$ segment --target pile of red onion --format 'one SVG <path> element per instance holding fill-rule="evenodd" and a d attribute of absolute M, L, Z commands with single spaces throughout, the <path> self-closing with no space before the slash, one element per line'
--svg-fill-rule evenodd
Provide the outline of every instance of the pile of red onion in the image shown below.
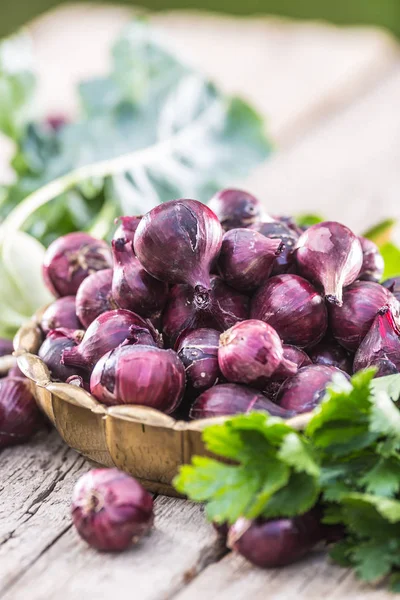
<path fill-rule="evenodd" d="M 141 404 L 184 419 L 237 414 L 259 409 L 285 418 L 312 409 L 320 402 L 329 383 L 337 377 L 347 378 L 357 369 L 375 365 L 378 376 L 400 372 L 399 280 L 393 279 L 382 284 L 383 259 L 374 243 L 359 237 L 339 222 L 321 222 L 302 231 L 290 218 L 267 216 L 257 198 L 238 189 L 221 190 L 207 205 L 186 198 L 159 205 L 143 216 L 121 217 L 111 246 L 84 233 L 65 235 L 47 249 L 43 274 L 49 289 L 59 297 L 43 314 L 42 328 L 45 338 L 39 353 L 55 379 L 86 387 L 104 405 Z"/>

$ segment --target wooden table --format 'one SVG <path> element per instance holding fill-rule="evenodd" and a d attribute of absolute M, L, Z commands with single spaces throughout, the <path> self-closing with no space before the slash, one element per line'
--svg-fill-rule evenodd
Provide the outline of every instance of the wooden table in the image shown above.
<path fill-rule="evenodd" d="M 278 147 L 274 157 L 251 176 L 245 185 L 261 197 L 271 212 L 315 211 L 342 220 L 359 231 L 383 216 L 400 216 L 400 58 L 398 45 L 383 32 L 363 29 L 340 30 L 321 24 L 297 24 L 276 20 L 237 20 L 183 15 L 163 15 L 153 19 L 171 33 L 177 46 L 230 92 L 237 92 L 251 100 L 269 119 L 269 127 Z M 219 544 L 211 526 L 204 521 L 203 508 L 182 500 L 159 496 L 155 499 L 156 519 L 154 532 L 137 546 L 120 555 L 99 554 L 87 547 L 72 528 L 69 513 L 71 492 L 76 479 L 92 466 L 62 443 L 54 431 L 41 433 L 29 444 L 0 452 L 0 600 L 86 600 L 119 599 L 151 600 L 238 599 L 267 600 L 316 599 L 387 599 L 393 597 L 382 589 L 370 589 L 357 582 L 351 573 L 332 564 L 318 551 L 299 564 L 280 570 L 259 570 L 224 550 Z M 43 110 L 75 111 L 71 83 L 91 70 L 98 73 L 106 68 L 106 48 L 127 15 L 126 11 L 77 7 L 40 20 L 32 27 L 41 76 L 39 104 Z"/>

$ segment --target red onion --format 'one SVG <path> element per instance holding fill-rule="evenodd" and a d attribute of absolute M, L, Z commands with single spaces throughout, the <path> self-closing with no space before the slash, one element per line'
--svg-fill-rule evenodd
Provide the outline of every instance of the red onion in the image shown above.
<path fill-rule="evenodd" d="M 283 356 L 285 360 L 293 363 L 297 365 L 297 370 L 304 366 L 307 366 L 312 364 L 310 357 L 301 349 L 293 345 L 283 344 Z M 282 381 L 288 377 L 287 370 L 283 363 L 282 368 L 280 364 L 274 373 L 273 379 Z"/>
<path fill-rule="evenodd" d="M 350 375 L 353 374 L 353 355 L 347 351 L 334 340 L 328 336 L 325 338 L 318 344 L 308 351 L 313 363 L 319 365 L 336 367 L 344 371 Z"/>
<path fill-rule="evenodd" d="M 259 223 L 251 226 L 251 229 L 256 231 L 270 239 L 280 239 L 284 245 L 282 250 L 276 258 L 273 266 L 272 273 L 274 275 L 285 273 L 293 269 L 293 251 L 299 236 L 297 232 L 284 223 L 276 221 Z"/>
<path fill-rule="evenodd" d="M 1 448 L 21 443 L 29 439 L 39 428 L 42 421 L 41 416 L 32 393 L 29 381 L 24 378 L 8 376 L 0 380 L 0 448 Z"/>
<path fill-rule="evenodd" d="M 76 387 L 78 387 L 90 392 L 90 385 L 79 375 L 71 375 L 65 382 Z"/>
<path fill-rule="evenodd" d="M 69 348 L 63 352 L 62 361 L 64 365 L 82 368 L 90 370 L 103 355 L 123 344 L 127 345 L 136 344 L 152 345 L 156 346 L 157 334 L 151 324 L 143 319 L 138 315 L 130 311 L 122 309 L 118 309 L 104 313 L 95 319 L 90 325 L 85 333 L 81 342 L 78 346 Z"/>
<path fill-rule="evenodd" d="M 218 267 L 221 277 L 231 286 L 240 291 L 248 292 L 253 291 L 260 286 L 262 282 L 266 280 L 270 274 L 275 260 L 282 250 L 283 245 L 280 239 L 270 239 L 255 231 L 248 229 L 233 229 L 224 234 L 221 251 L 218 261 Z"/>
<path fill-rule="evenodd" d="M 38 353 L 39 356 L 47 366 L 53 379 L 56 380 L 65 382 L 70 376 L 77 374 L 78 368 L 67 366 L 62 363 L 62 356 L 64 351 L 74 348 L 77 343 L 76 331 L 64 329 L 58 329 L 56 330 L 51 330 L 41 346 Z"/>
<path fill-rule="evenodd" d="M 236 324 L 228 330 L 221 334 L 218 355 L 218 360 L 221 371 L 225 378 L 231 382 L 252 384 L 257 387 L 266 385 L 266 380 L 272 377 L 279 367 L 289 376 L 297 373 L 297 364 L 284 359 L 282 343 L 276 331 L 268 324 L 258 320 L 247 320 Z"/>
<path fill-rule="evenodd" d="M 343 287 L 347 286 L 356 280 L 360 272 L 363 261 L 363 254 L 360 242 L 350 229 L 338 222 L 323 222 L 309 227 L 298 240 L 295 251 L 295 257 L 298 269 L 300 274 L 311 281 L 318 287 L 322 289 L 327 300 L 331 303 L 341 306 L 342 300 Z"/>
<path fill-rule="evenodd" d="M 18 366 L 18 364 L 14 364 L 8 372 L 7 376 L 9 377 L 24 378 L 25 378 L 25 376 Z"/>
<path fill-rule="evenodd" d="M 334 305 L 330 306 L 330 322 L 332 333 L 336 340 L 346 349 L 355 352 L 370 328 L 377 313 L 384 305 L 390 304 L 395 311 L 398 307 L 398 303 L 389 290 L 375 282 L 363 282 L 357 281 L 344 290 L 343 299 L 343 306 L 338 306 Z"/>
<path fill-rule="evenodd" d="M 308 281 L 296 275 L 290 274 L 284 274 L 273 277 L 260 287 L 252 299 L 250 315 L 252 319 L 260 319 L 270 324 L 277 332 L 284 343 L 302 347 L 309 347 L 319 342 L 324 335 L 327 327 L 327 312 L 325 304 L 322 298 Z"/>
<path fill-rule="evenodd" d="M 384 260 L 376 244 L 368 239 L 360 236 L 359 239 L 363 253 L 363 261 L 360 273 L 359 274 L 358 279 L 362 280 L 379 282 L 381 280 L 384 270 Z"/>
<path fill-rule="evenodd" d="M 389 289 L 399 302 L 400 302 L 400 276 L 396 277 L 385 280 L 382 284 L 385 288 Z"/>
<path fill-rule="evenodd" d="M 12 340 L 4 339 L 5 338 L 0 338 L 0 356 L 4 356 L 11 355 L 13 352 L 13 344 Z"/>
<path fill-rule="evenodd" d="M 226 416 L 247 413 L 253 411 L 263 411 L 273 416 L 278 416 L 282 418 L 288 418 L 295 414 L 282 408 L 267 398 L 258 391 L 247 386 L 235 384 L 220 384 L 212 387 L 202 393 L 195 401 L 190 410 L 189 415 L 191 419 L 201 419 L 219 416 Z"/>
<path fill-rule="evenodd" d="M 177 347 L 178 355 L 185 368 L 187 381 L 194 389 L 201 391 L 207 389 L 215 384 L 221 376 L 218 363 L 218 349 L 220 333 L 214 329 L 208 328 L 200 328 L 180 337 Z"/>
<path fill-rule="evenodd" d="M 82 283 L 77 291 L 76 300 L 76 313 L 85 328 L 88 328 L 91 323 L 99 316 L 103 313 L 118 308 L 112 297 L 111 289 L 112 285 L 113 269 L 105 269 L 88 276 Z"/>
<path fill-rule="evenodd" d="M 236 228 L 244 228 L 260 220 L 262 213 L 262 206 L 259 200 L 251 194 L 239 189 L 223 189 L 216 193 L 211 199 L 208 204 L 209 208 L 216 214 L 224 230 L 228 230 Z"/>
<path fill-rule="evenodd" d="M 171 346 L 175 345 L 177 337 L 183 332 L 204 327 L 209 327 L 222 331 L 232 326 L 237 322 L 248 318 L 249 310 L 249 301 L 248 297 L 230 287 L 217 276 L 211 276 L 211 285 L 209 301 L 204 308 L 189 285 L 177 285 L 170 290 L 169 299 L 163 317 L 163 333 L 169 339 Z"/>
<path fill-rule="evenodd" d="M 290 564 L 305 556 L 316 544 L 324 539 L 326 527 L 321 524 L 315 513 L 311 511 L 291 519 L 284 518 L 267 521 L 261 517 L 251 522 L 241 517 L 229 530 L 227 545 L 233 550 L 243 556 L 253 564 L 263 568 L 269 568 L 278 567 Z"/>
<path fill-rule="evenodd" d="M 110 249 L 104 241 L 96 239 L 86 233 L 76 232 L 61 237 L 54 241 L 48 248 L 45 254 L 43 269 L 43 274 L 46 285 L 55 296 L 64 296 L 75 295 L 82 281 L 93 272 L 112 267 L 112 258 Z"/>
<path fill-rule="evenodd" d="M 126 549 L 150 531 L 154 521 L 152 496 L 134 479 L 128 475 L 116 469 L 94 469 L 80 477 L 74 489 L 72 499 L 72 516 L 73 522 L 80 536 L 92 547 L 101 551 L 121 551 Z"/>
<path fill-rule="evenodd" d="M 197 303 L 205 307 L 209 304 L 210 276 L 210 269 L 214 259 L 218 256 L 222 242 L 222 229 L 215 214 L 206 206 L 198 201 L 182 199 L 165 203 L 157 206 L 143 217 L 136 231 L 134 243 L 134 251 L 146 271 L 156 278 L 169 283 L 180 283 L 189 284 L 194 290 Z"/>
<path fill-rule="evenodd" d="M 47 308 L 42 317 L 41 324 L 41 328 L 46 335 L 52 329 L 64 328 L 76 330 L 77 329 L 81 329 L 82 326 L 75 312 L 75 296 L 64 296 L 56 300 Z"/>
<path fill-rule="evenodd" d="M 172 413 L 180 404 L 185 388 L 185 372 L 183 364 L 173 350 L 163 350 L 155 347 L 138 345 L 139 346 L 122 346 L 104 355 L 96 365 L 93 371 L 90 382 L 91 392 L 99 401 L 107 405 L 124 404 L 131 404 L 147 406 L 157 409 L 168 414 Z"/>
<path fill-rule="evenodd" d="M 113 240 L 122 240 L 126 243 L 130 242 L 133 250 L 133 243 L 136 230 L 143 216 L 123 216 L 118 218 L 114 222 L 115 224 L 119 223 L 119 225 L 113 236 Z"/>
<path fill-rule="evenodd" d="M 131 243 L 125 243 L 121 240 L 114 240 L 112 244 L 114 263 L 114 267 L 112 285 L 112 295 L 119 307 L 131 310 L 138 313 L 144 317 L 149 317 L 160 312 L 164 306 L 167 298 L 168 290 L 168 285 L 156 279 L 147 273 L 133 253 Z"/>
<path fill-rule="evenodd" d="M 335 375 L 342 375 L 349 379 L 348 375 L 339 369 L 333 367 L 318 365 L 302 367 L 295 376 L 288 379 L 283 383 L 280 389 L 276 400 L 281 407 L 296 413 L 301 413 L 310 411 L 320 403 L 325 394 L 326 387 L 333 379 Z"/>
<path fill-rule="evenodd" d="M 359 347 L 354 360 L 354 372 L 369 367 L 374 366 L 378 369 L 376 377 L 380 377 L 386 375 L 400 372 L 400 323 L 395 317 L 390 307 L 385 305 L 378 313 L 369 331 L 364 338 Z"/>

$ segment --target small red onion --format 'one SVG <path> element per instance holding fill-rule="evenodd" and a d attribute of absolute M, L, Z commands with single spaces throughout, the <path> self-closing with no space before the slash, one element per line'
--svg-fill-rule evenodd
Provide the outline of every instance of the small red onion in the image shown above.
<path fill-rule="evenodd" d="M 299 239 L 294 253 L 298 270 L 300 274 L 311 281 L 322 290 L 328 302 L 341 306 L 342 302 L 343 287 L 348 286 L 356 280 L 360 272 L 363 261 L 363 254 L 360 242 L 350 229 L 339 223 L 330 221 L 316 224 L 308 228 Z"/>
<path fill-rule="evenodd" d="M 129 547 L 150 531 L 154 520 L 152 496 L 132 477 L 115 469 L 94 469 L 80 477 L 74 489 L 72 499 L 72 516 L 73 522 L 80 536 L 92 547 L 101 551 L 122 551 Z"/>
<path fill-rule="evenodd" d="M 296 413 L 303 413 L 313 410 L 321 401 L 325 394 L 326 388 L 332 381 L 335 375 L 342 375 L 349 379 L 348 375 L 339 369 L 333 367 L 318 365 L 302 367 L 295 376 L 288 379 L 283 383 L 278 393 L 276 400 L 281 407 Z"/>
<path fill-rule="evenodd" d="M 0 380 L 0 448 L 18 444 L 28 440 L 31 436 L 37 432 L 42 422 L 41 416 L 31 390 L 30 383 L 26 378 L 14 377 L 9 376 Z"/>
<path fill-rule="evenodd" d="M 214 329 L 208 328 L 201 328 L 192 331 L 180 337 L 177 346 L 178 355 L 185 368 L 187 381 L 190 386 L 196 390 L 202 391 L 209 388 L 215 384 L 221 376 L 218 363 L 218 349 L 220 333 Z"/>
<path fill-rule="evenodd" d="M 287 345 L 283 344 L 283 353 L 284 359 L 297 365 L 297 371 L 302 367 L 307 366 L 312 364 L 312 362 L 308 355 L 301 349 L 291 345 Z M 287 369 L 278 367 L 270 381 L 269 380 L 263 389 L 263 393 L 274 401 L 282 384 L 288 378 Z"/>
<path fill-rule="evenodd" d="M 157 409 L 168 414 L 172 413 L 180 404 L 185 388 L 185 369 L 177 354 L 172 350 L 163 350 L 155 347 L 138 345 L 139 346 L 122 346 L 104 355 L 95 366 L 90 380 L 91 393 L 101 402 L 108 405 L 125 404 L 132 404 L 146 406 Z"/>
<path fill-rule="evenodd" d="M 77 368 L 64 365 L 61 360 L 64 351 L 74 348 L 77 343 L 76 331 L 64 329 L 58 329 L 56 330 L 51 330 L 41 346 L 38 353 L 39 356 L 47 366 L 53 379 L 64 382 L 72 375 L 76 375 L 78 370 Z"/>
<path fill-rule="evenodd" d="M 157 334 L 150 322 L 146 321 L 136 314 L 130 311 L 123 309 L 118 309 L 104 313 L 95 319 L 90 325 L 85 333 L 81 342 L 78 346 L 69 348 L 63 352 L 62 361 L 64 365 L 90 370 L 103 355 L 123 344 L 127 345 L 140 344 L 156 346 Z"/>
<path fill-rule="evenodd" d="M 75 295 L 82 281 L 93 272 L 112 267 L 112 258 L 110 249 L 104 241 L 96 239 L 86 233 L 76 232 L 61 237 L 54 241 L 46 250 L 43 268 L 43 276 L 48 289 L 56 296 L 64 296 Z"/>
<path fill-rule="evenodd" d="M 360 236 L 359 239 L 363 253 L 363 261 L 360 273 L 359 274 L 358 279 L 362 280 L 379 282 L 381 280 L 384 270 L 384 260 L 376 244 L 368 239 Z"/>
<path fill-rule="evenodd" d="M 142 218 L 136 231 L 134 243 L 134 252 L 147 272 L 157 279 L 174 284 L 189 284 L 194 290 L 199 302 L 207 305 L 210 286 L 210 271 L 212 263 L 219 253 L 222 242 L 222 229 L 216 216 L 208 207 L 198 201 L 182 199 L 161 204 L 154 208 Z"/>
<path fill-rule="evenodd" d="M 199 298 L 188 285 L 176 285 L 170 290 L 169 299 L 163 315 L 163 332 L 169 341 L 171 346 L 174 347 L 176 340 L 181 333 L 204 327 L 208 327 L 223 331 L 238 322 L 248 318 L 249 312 L 249 301 L 248 297 L 230 287 L 217 276 L 212 276 L 210 281 L 211 287 L 207 302 L 203 308 Z"/>
<path fill-rule="evenodd" d="M 260 319 L 270 324 L 277 332 L 284 343 L 302 347 L 309 347 L 319 342 L 324 335 L 327 327 L 327 311 L 323 299 L 309 282 L 301 277 L 291 274 L 284 274 L 273 277 L 260 287 L 252 299 L 250 315 L 252 319 Z"/>
<path fill-rule="evenodd" d="M 284 359 L 282 344 L 278 334 L 270 325 L 259 320 L 245 320 L 221 334 L 218 355 L 218 360 L 221 371 L 225 378 L 230 382 L 245 383 L 259 387 L 264 387 L 268 379 L 272 377 L 278 368 L 285 372 L 287 377 L 297 372 L 297 364 Z"/>
<path fill-rule="evenodd" d="M 264 281 L 269 277 L 276 258 L 282 251 L 283 245 L 280 239 L 270 239 L 257 232 L 250 229 L 233 229 L 224 234 L 220 255 L 218 261 L 218 267 L 221 277 L 231 286 L 240 291 L 247 292 L 254 291 Z"/>
<path fill-rule="evenodd" d="M 114 240 L 112 244 L 114 263 L 114 267 L 112 285 L 112 296 L 119 307 L 127 309 L 138 313 L 144 317 L 149 317 L 160 312 L 163 308 L 167 299 L 168 289 L 167 283 L 162 282 L 149 275 L 135 256 L 130 243 L 124 243 L 123 240 Z"/>
<path fill-rule="evenodd" d="M 113 240 L 118 240 L 122 239 L 126 243 L 130 242 L 133 250 L 133 243 L 136 230 L 143 216 L 123 216 L 115 219 L 114 223 L 119 225 L 113 236 Z"/>
<path fill-rule="evenodd" d="M 378 369 L 376 377 L 379 377 L 400 372 L 400 323 L 395 317 L 390 307 L 386 306 L 380 310 L 375 318 L 371 327 L 361 343 L 355 356 L 354 363 L 354 372 L 374 365 Z"/>
<path fill-rule="evenodd" d="M 63 328 L 76 330 L 77 329 L 81 329 L 82 326 L 76 314 L 75 301 L 75 296 L 64 296 L 54 301 L 44 312 L 41 321 L 41 329 L 46 334 L 53 329 Z"/>
<path fill-rule="evenodd" d="M 301 235 L 305 229 L 303 229 L 298 225 L 297 224 L 295 220 L 292 216 L 284 215 L 277 215 L 279 216 L 272 215 L 275 220 L 286 225 L 289 229 L 295 233 L 298 238 Z"/>
<path fill-rule="evenodd" d="M 400 302 L 400 276 L 398 277 L 390 278 L 384 281 L 382 284 L 385 288 L 389 289 L 398 301 Z"/>
<path fill-rule="evenodd" d="M 343 306 L 338 306 L 334 305 L 330 306 L 330 323 L 333 336 L 343 347 L 352 352 L 355 352 L 370 328 L 379 309 L 388 304 L 395 310 L 398 309 L 398 303 L 389 290 L 377 283 L 371 282 L 357 281 L 344 290 L 343 299 Z"/>
<path fill-rule="evenodd" d="M 326 526 L 322 525 L 314 512 L 312 511 L 291 519 L 286 518 L 267 520 L 261 518 L 251 521 L 241 518 L 229 529 L 227 543 L 228 547 L 243 556 L 253 564 L 263 568 L 270 568 L 279 567 L 293 563 L 309 553 L 316 544 L 324 539 Z"/>
<path fill-rule="evenodd" d="M 76 299 L 76 313 L 85 328 L 88 328 L 91 323 L 99 316 L 105 312 L 118 308 L 112 297 L 111 289 L 112 285 L 113 269 L 103 269 L 88 276 L 81 284 L 77 292 Z"/>
<path fill-rule="evenodd" d="M 288 418 L 295 414 L 282 408 L 270 400 L 258 391 L 247 386 L 235 384 L 220 384 L 212 387 L 202 393 L 195 401 L 190 410 L 189 415 L 191 419 L 202 419 L 220 416 L 227 416 L 248 413 L 252 411 L 263 411 L 273 416 L 277 416 L 283 418 Z"/>
<path fill-rule="evenodd" d="M 208 204 L 209 208 L 215 213 L 225 231 L 236 228 L 243 228 L 259 221 L 262 215 L 262 206 L 259 200 L 251 194 L 239 189 L 222 189 L 213 196 Z"/>
<path fill-rule="evenodd" d="M 353 372 L 353 355 L 341 346 L 332 338 L 326 336 L 320 343 L 309 350 L 309 355 L 313 363 L 319 365 L 336 367 L 352 376 Z"/>
<path fill-rule="evenodd" d="M 272 270 L 272 274 L 274 275 L 286 273 L 292 271 L 294 261 L 293 256 L 293 252 L 299 236 L 297 232 L 290 228 L 287 224 L 277 221 L 258 223 L 251 226 L 251 229 L 256 231 L 270 239 L 280 239 L 284 246 L 280 254 L 276 258 Z"/>
<path fill-rule="evenodd" d="M 4 339 L 5 338 L 0 338 L 0 357 L 3 356 L 11 355 L 13 352 L 13 344 L 12 340 Z"/>

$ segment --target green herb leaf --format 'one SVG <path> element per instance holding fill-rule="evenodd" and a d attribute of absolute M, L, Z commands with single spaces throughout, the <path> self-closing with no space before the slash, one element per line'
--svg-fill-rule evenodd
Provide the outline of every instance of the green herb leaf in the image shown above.
<path fill-rule="evenodd" d="M 399 276 L 400 274 L 400 250 L 393 242 L 388 242 L 381 246 L 380 247 L 380 252 L 382 255 L 384 260 L 385 266 L 383 277 L 383 279 Z"/>
<path fill-rule="evenodd" d="M 381 391 L 386 392 L 391 399 L 396 402 L 400 399 L 400 374 L 395 374 L 377 378 L 371 381 L 371 387 L 374 393 Z"/>
<path fill-rule="evenodd" d="M 319 223 L 324 221 L 325 220 L 322 216 L 314 214 L 310 214 L 306 213 L 305 214 L 301 214 L 296 216 L 295 219 L 296 223 L 301 227 L 308 227 Z"/>
<path fill-rule="evenodd" d="M 380 222 L 363 233 L 362 236 L 369 239 L 375 243 L 380 247 L 390 241 L 392 236 L 393 230 L 396 224 L 396 219 L 387 219 Z"/>

